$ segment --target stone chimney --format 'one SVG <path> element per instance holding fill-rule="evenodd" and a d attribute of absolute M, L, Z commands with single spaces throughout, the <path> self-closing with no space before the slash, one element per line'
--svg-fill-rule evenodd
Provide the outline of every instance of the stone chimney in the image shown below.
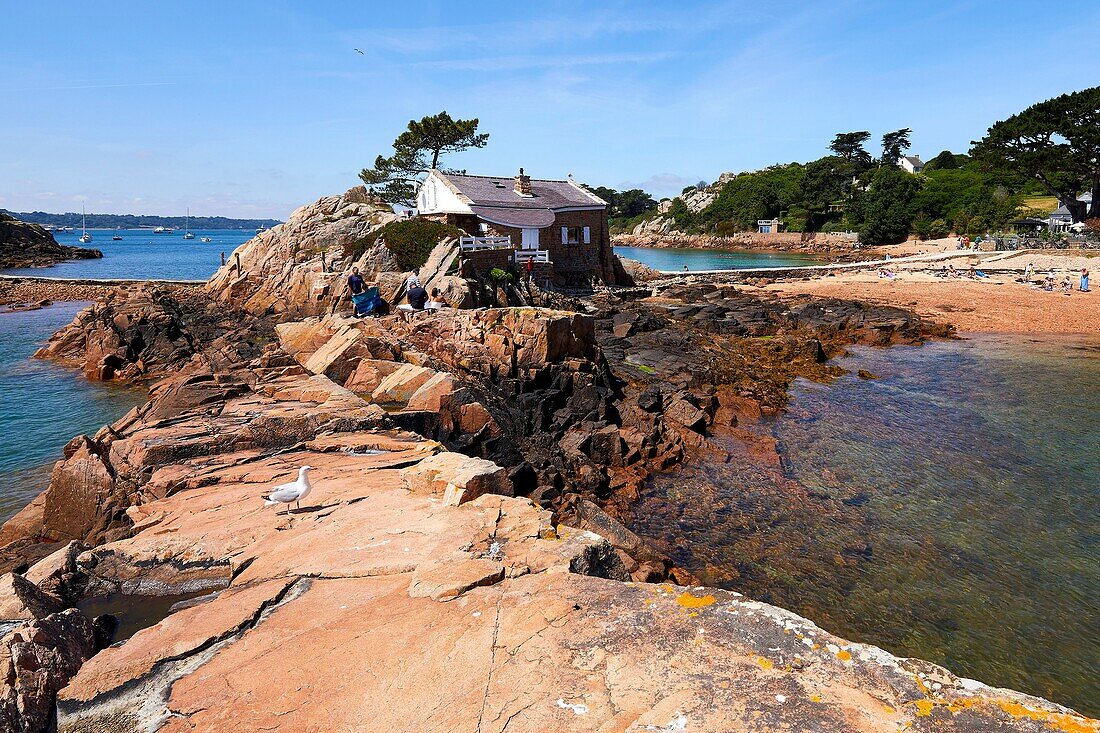
<path fill-rule="evenodd" d="M 524 170 L 521 166 L 519 173 L 514 180 L 514 191 L 521 196 L 528 197 L 532 197 L 533 195 L 530 176 L 524 174 Z"/>

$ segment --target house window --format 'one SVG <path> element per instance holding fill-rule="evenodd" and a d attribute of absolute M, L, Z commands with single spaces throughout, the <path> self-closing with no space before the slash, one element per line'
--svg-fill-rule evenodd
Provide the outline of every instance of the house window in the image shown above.
<path fill-rule="evenodd" d="M 582 243 L 589 244 L 591 241 L 591 232 L 589 227 L 561 227 L 562 244 L 571 245 L 576 245 Z"/>
<path fill-rule="evenodd" d="M 522 231 L 522 236 L 521 245 L 523 249 L 537 250 L 539 246 L 539 230 L 536 228 L 524 228 Z"/>

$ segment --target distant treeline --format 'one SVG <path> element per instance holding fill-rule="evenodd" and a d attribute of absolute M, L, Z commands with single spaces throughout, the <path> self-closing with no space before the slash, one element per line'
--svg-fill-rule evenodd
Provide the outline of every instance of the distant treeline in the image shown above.
<path fill-rule="evenodd" d="M 119 228 L 128 229 L 162 227 L 184 228 L 186 217 L 171 217 L 144 215 L 93 214 L 86 214 L 87 228 Z M 204 217 L 192 216 L 189 220 L 189 228 L 197 230 L 247 230 L 262 227 L 266 228 L 282 223 L 273 219 L 234 219 L 223 217 Z M 43 212 L 12 212 L 5 210 L 0 210 L 11 215 L 20 220 L 41 225 L 66 226 L 77 228 L 81 227 L 81 213 L 54 214 Z"/>

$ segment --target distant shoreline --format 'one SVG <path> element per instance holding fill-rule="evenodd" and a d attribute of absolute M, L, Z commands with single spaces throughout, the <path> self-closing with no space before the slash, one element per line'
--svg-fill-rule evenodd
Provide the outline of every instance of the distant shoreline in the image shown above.
<path fill-rule="evenodd" d="M 192 230 L 245 230 L 271 227 L 280 224 L 280 220 L 270 219 L 241 219 L 224 217 L 135 215 L 131 214 L 89 214 L 85 216 L 85 226 L 89 229 L 152 229 L 158 227 L 173 227 L 181 230 L 186 227 Z M 46 226 L 57 227 L 65 226 L 80 229 L 82 222 L 81 215 L 78 211 L 59 214 L 38 211 L 32 212 L 17 212 L 0 209 L 0 212 L 7 213 L 22 221 Z"/>

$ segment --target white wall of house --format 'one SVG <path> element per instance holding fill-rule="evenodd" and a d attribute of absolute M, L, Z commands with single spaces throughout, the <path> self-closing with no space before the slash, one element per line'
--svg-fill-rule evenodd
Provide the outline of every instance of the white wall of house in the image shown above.
<path fill-rule="evenodd" d="M 914 174 L 923 172 L 923 164 L 919 164 L 915 165 L 907 156 L 902 156 L 898 161 L 899 166 L 908 172 Z"/>
<path fill-rule="evenodd" d="M 417 211 L 422 214 L 436 214 L 440 213 L 469 214 L 473 213 L 468 204 L 464 202 L 440 179 L 432 172 L 423 182 L 417 194 Z"/>

